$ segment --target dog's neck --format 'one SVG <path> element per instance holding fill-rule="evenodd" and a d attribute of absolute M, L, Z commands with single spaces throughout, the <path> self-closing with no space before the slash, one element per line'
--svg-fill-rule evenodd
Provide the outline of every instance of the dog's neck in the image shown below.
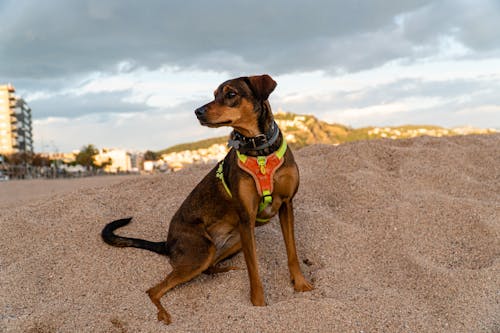
<path fill-rule="evenodd" d="M 247 137 L 243 135 L 236 130 L 234 130 L 230 135 L 228 146 L 238 150 L 240 153 L 251 156 L 266 156 L 271 154 L 278 150 L 282 142 L 283 138 L 280 130 L 274 119 L 268 127 L 266 132 L 253 137 Z"/>

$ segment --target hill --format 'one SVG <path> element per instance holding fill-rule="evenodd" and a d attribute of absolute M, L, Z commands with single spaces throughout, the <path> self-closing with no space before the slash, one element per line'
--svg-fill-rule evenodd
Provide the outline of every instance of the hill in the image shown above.
<path fill-rule="evenodd" d="M 204 149 L 208 148 L 215 144 L 224 144 L 228 141 L 226 136 L 221 136 L 223 137 L 218 137 L 201 140 L 193 142 L 187 143 L 178 144 L 162 150 L 155 153 L 159 155 L 175 153 L 183 151 L 191 150 Z"/>
<path fill-rule="evenodd" d="M 367 127 L 354 129 L 344 125 L 322 121 L 312 115 L 302 115 L 286 112 L 279 112 L 274 115 L 276 121 L 285 135 L 289 144 L 295 149 L 297 149 L 314 144 L 339 144 L 347 142 L 384 138 L 396 139 L 405 138 L 409 138 L 426 135 L 438 137 L 465 134 L 481 134 L 494 133 L 495 130 L 468 128 L 463 128 L 447 129 L 442 127 L 429 125 L 409 125 L 390 127 Z M 207 149 L 214 145 L 225 145 L 228 138 L 224 136 L 176 145 L 157 152 L 160 155 Z"/>

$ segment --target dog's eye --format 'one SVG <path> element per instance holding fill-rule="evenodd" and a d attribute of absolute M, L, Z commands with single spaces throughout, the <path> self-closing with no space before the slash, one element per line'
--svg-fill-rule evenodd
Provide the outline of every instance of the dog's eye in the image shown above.
<path fill-rule="evenodd" d="M 225 97 L 228 99 L 234 98 L 237 94 L 235 92 L 231 91 L 227 93 L 226 93 Z"/>

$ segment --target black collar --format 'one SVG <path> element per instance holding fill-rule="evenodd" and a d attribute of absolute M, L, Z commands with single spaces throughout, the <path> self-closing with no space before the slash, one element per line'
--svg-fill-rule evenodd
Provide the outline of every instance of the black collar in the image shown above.
<path fill-rule="evenodd" d="M 245 137 L 240 133 L 235 130 L 232 131 L 228 142 L 228 146 L 233 148 L 237 150 L 241 153 L 246 154 L 253 156 L 264 155 L 269 155 L 275 151 L 269 151 L 268 147 L 269 148 L 275 144 L 280 136 L 280 131 L 278 126 L 274 120 L 270 128 L 266 134 L 261 134 L 257 136 L 253 137 Z"/>

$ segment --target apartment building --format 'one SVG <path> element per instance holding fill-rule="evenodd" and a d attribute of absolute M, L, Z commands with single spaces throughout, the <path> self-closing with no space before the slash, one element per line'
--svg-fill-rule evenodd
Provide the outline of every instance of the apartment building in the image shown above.
<path fill-rule="evenodd" d="M 10 154 L 22 152 L 33 152 L 32 123 L 31 110 L 27 103 L 21 98 L 15 95 L 15 88 L 10 84 L 5 85 L 0 85 L 0 154 Z"/>

